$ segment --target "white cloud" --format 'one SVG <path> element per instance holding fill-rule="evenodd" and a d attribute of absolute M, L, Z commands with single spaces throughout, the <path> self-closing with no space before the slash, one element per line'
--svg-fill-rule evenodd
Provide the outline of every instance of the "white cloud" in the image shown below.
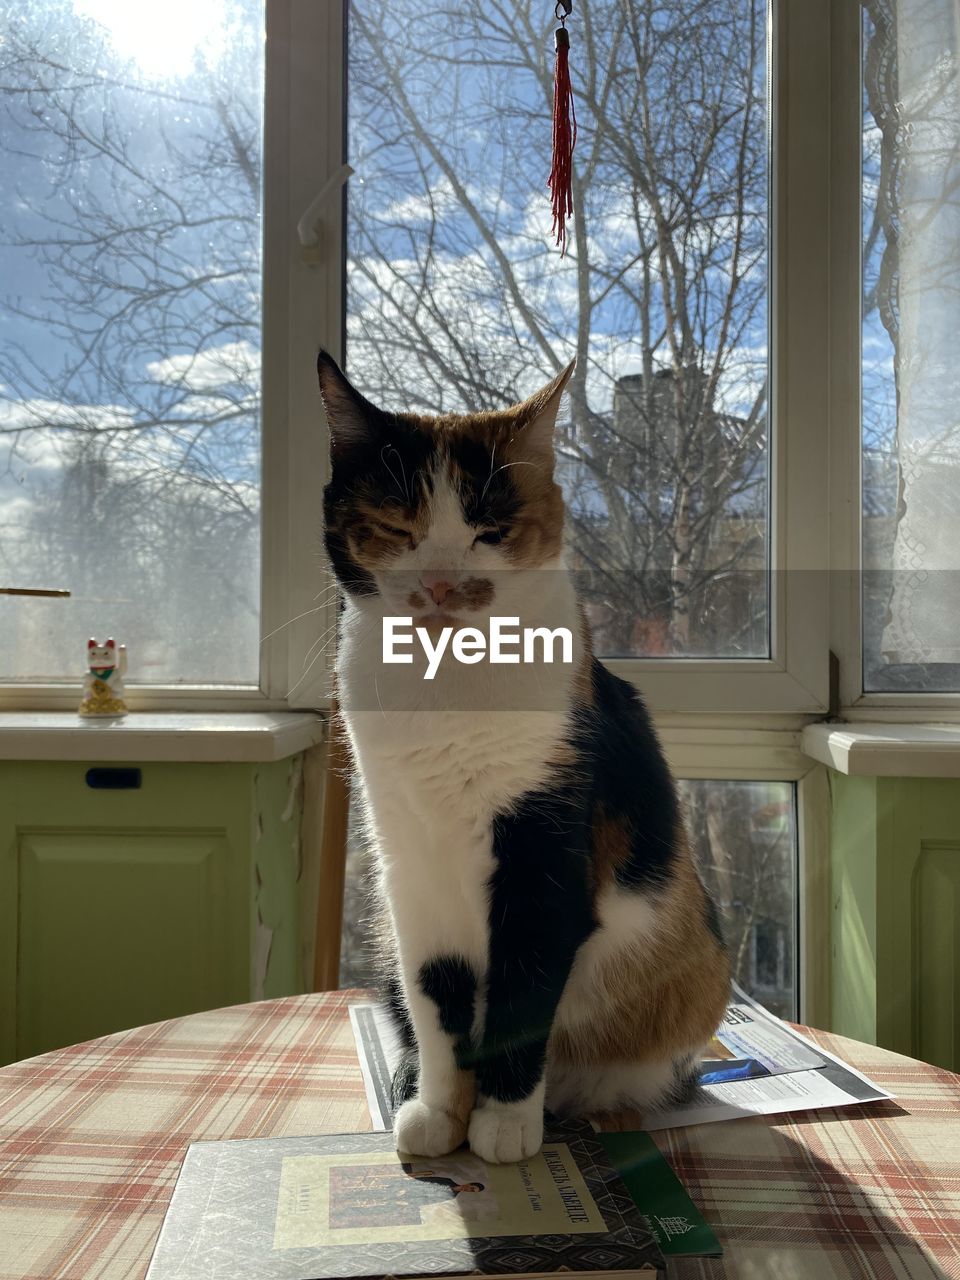
<path fill-rule="evenodd" d="M 95 404 L 73 404 L 45 398 L 30 398 L 22 400 L 0 400 L 0 431 L 23 430 L 36 430 L 46 427 L 108 430 L 128 427 L 134 423 L 134 416 L 127 410 L 119 406 Z"/>
<path fill-rule="evenodd" d="M 430 220 L 433 215 L 441 219 L 446 215 L 458 212 L 459 202 L 448 179 L 440 178 L 433 186 L 429 193 L 425 192 L 408 195 L 398 200 L 392 201 L 378 211 L 377 217 L 386 221 L 399 223 L 403 225 L 414 224 Z"/>
<path fill-rule="evenodd" d="M 377 220 L 411 226 L 430 220 L 434 216 L 440 219 L 456 216 L 464 212 L 459 196 L 455 194 L 450 179 L 441 175 L 427 191 L 418 191 L 387 202 L 375 208 L 373 214 Z M 510 214 L 510 208 L 497 189 L 468 182 L 463 184 L 468 200 L 488 218 Z M 373 192 L 377 192 L 379 187 L 388 185 L 387 175 L 382 175 L 368 184 Z"/>
<path fill-rule="evenodd" d="M 180 385 L 195 391 L 207 391 L 257 377 L 260 369 L 261 355 L 259 349 L 245 339 L 195 353 L 178 354 L 147 363 L 146 374 L 154 381 L 165 384 Z"/>

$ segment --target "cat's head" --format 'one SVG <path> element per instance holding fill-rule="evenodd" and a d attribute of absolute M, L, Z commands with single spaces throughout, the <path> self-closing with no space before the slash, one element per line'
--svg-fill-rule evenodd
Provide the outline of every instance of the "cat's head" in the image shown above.
<path fill-rule="evenodd" d="M 92 670 L 100 670 L 114 667 L 116 660 L 116 647 L 114 639 L 110 638 L 104 643 L 100 643 L 94 638 L 90 638 L 87 643 L 87 657 L 88 667 Z"/>
<path fill-rule="evenodd" d="M 409 615 L 428 624 L 433 620 L 464 622 L 514 610 L 537 577 L 561 564 L 564 503 L 554 476 L 554 429 L 562 392 L 574 368 L 572 364 L 531 398 L 505 409 L 471 414 L 430 416 L 386 412 L 372 405 L 353 387 L 326 352 L 317 360 L 320 389 L 330 430 L 332 471 L 325 493 L 326 544 L 333 568 L 345 590 L 354 597 L 377 597 L 386 613 Z"/>

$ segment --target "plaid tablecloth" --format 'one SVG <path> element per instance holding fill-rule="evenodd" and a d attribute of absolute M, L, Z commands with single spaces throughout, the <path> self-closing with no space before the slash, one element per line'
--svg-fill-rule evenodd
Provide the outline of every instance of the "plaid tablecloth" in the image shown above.
<path fill-rule="evenodd" d="M 56 1051 L 0 1070 L 0 1280 L 139 1280 L 144 1275 L 186 1146 L 192 1140 L 342 1132 L 368 1128 L 365 1099 L 347 1014 L 348 993 L 285 998 L 193 1015 Z M 898 1102 L 799 1115 L 776 1121 L 748 1119 L 656 1134 L 660 1145 L 725 1246 L 724 1260 L 675 1262 L 670 1273 L 685 1280 L 831 1280 L 835 1277 L 960 1277 L 960 1077 L 899 1055 L 815 1031 L 811 1035 L 898 1095 Z"/>

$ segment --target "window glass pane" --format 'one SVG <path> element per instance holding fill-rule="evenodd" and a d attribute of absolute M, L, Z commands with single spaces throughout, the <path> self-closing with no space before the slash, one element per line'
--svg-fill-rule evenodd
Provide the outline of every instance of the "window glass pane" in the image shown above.
<path fill-rule="evenodd" d="M 698 867 L 718 906 L 736 980 L 749 993 L 778 1015 L 793 1019 L 797 1018 L 797 837 L 794 784 L 782 782 L 681 780 L 679 786 Z M 372 942 L 373 909 L 368 899 L 370 860 L 363 845 L 359 813 L 351 812 L 341 955 L 341 986 L 347 987 L 376 985 L 377 978 Z"/>
<path fill-rule="evenodd" d="M 864 608 L 864 687 L 869 691 L 960 691 L 960 415 L 960 362 L 956 357 L 960 323 L 960 53 L 954 0 L 863 0 L 862 317 L 862 396 Z"/>
<path fill-rule="evenodd" d="M 263 42 L 262 0 L 170 0 L 159 9 L 122 0 L 28 0 L 5 8 L 0 24 L 0 108 L 4 155 L 0 255 L 0 585 L 68 587 L 72 600 L 40 601 L 0 597 L 1 675 L 18 679 L 78 678 L 88 636 L 112 634 L 129 646 L 131 681 L 256 683 L 258 676 L 259 550 L 260 173 Z"/>
<path fill-rule="evenodd" d="M 553 40 L 550 7 L 530 0 L 492 10 L 413 0 L 399 9 L 383 0 L 353 0 L 350 21 L 350 159 L 357 172 L 349 186 L 347 348 L 351 375 L 371 398 L 397 410 L 450 411 L 501 407 L 532 392 L 576 354 L 578 365 L 559 439 L 573 564 L 580 569 L 598 648 L 607 655 L 762 657 L 769 655 L 768 555 L 766 6 L 761 0 L 706 0 L 693 8 L 676 0 L 614 0 L 577 7 L 569 24 L 579 137 L 574 162 L 576 211 L 564 260 L 552 244 L 546 177 L 550 163 Z"/>
<path fill-rule="evenodd" d="M 796 923 L 798 916 L 797 887 L 797 832 L 795 812 L 795 787 L 791 782 L 682 780 L 679 787 L 686 806 L 688 825 L 700 871 L 718 905 L 733 964 L 734 978 L 748 993 L 779 1015 L 793 1020 L 798 1016 Z"/>

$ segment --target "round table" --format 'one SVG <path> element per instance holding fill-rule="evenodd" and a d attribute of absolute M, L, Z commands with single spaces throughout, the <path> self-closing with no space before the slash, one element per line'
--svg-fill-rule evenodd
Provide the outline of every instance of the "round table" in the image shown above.
<path fill-rule="evenodd" d="M 139 1280 L 144 1274 L 189 1141 L 366 1130 L 370 1124 L 346 1006 L 362 993 L 341 992 L 278 999 L 191 1015 L 52 1052 L 0 1069 L 0 1280 Z M 896 1101 L 766 1119 L 752 1118 L 656 1133 L 654 1137 L 725 1246 L 724 1259 L 673 1261 L 669 1275 L 687 1280 L 807 1280 L 960 1277 L 960 1077 L 891 1052 L 812 1030 L 813 1039 L 856 1066 L 898 1097 Z"/>

